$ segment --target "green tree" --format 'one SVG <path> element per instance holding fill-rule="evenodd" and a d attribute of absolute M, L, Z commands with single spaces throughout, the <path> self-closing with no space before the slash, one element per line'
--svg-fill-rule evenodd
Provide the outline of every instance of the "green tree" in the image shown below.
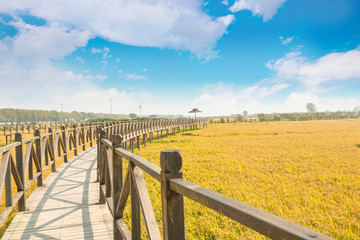
<path fill-rule="evenodd" d="M 314 103 L 309 102 L 309 103 L 306 104 L 306 109 L 307 107 L 308 112 L 316 112 L 316 107 Z"/>
<path fill-rule="evenodd" d="M 130 113 L 129 116 L 131 119 L 134 119 L 138 116 L 134 113 Z"/>

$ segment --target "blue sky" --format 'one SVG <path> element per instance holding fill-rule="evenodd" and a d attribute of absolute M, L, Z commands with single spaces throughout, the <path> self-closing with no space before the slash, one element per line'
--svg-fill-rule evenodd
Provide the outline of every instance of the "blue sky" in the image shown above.
<path fill-rule="evenodd" d="M 360 2 L 356 0 L 261 0 L 197 1 L 189 0 L 77 1 L 63 0 L 47 1 L 41 0 L 27 1 L 23 0 L 11 1 L 0 0 L 0 83 L 5 93 L 1 95 L 0 107 L 35 109 L 60 110 L 63 103 L 64 111 L 109 112 L 111 97 L 113 113 L 138 113 L 138 105 L 142 104 L 143 114 L 182 114 L 186 116 L 188 111 L 195 107 L 203 110 L 202 116 L 236 114 L 245 111 L 252 113 L 293 112 L 306 111 L 306 102 L 313 102 L 320 111 L 351 110 L 360 104 Z"/>

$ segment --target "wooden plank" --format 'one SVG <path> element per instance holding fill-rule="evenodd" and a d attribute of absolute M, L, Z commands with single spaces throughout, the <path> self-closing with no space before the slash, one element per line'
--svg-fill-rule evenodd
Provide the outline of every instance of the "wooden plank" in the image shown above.
<path fill-rule="evenodd" d="M 135 166 L 130 161 L 129 166 L 131 170 L 130 173 L 131 173 L 130 182 L 130 189 L 131 195 L 130 193 L 131 199 L 131 229 L 132 239 L 141 239 L 141 227 L 140 210 L 140 206 L 139 202 L 138 195 L 135 184 L 133 180 L 134 179 L 133 174 L 133 170 Z"/>
<path fill-rule="evenodd" d="M 40 162 L 36 153 L 33 147 L 31 148 L 32 150 L 31 149 L 32 153 L 32 157 L 35 164 L 35 166 L 37 170 L 37 172 L 41 172 L 41 162 Z"/>
<path fill-rule="evenodd" d="M 98 204 L 98 184 L 95 182 L 96 178 L 95 170 L 96 164 L 96 148 L 93 148 L 89 151 L 80 153 L 78 157 L 72 158 L 69 164 L 61 165 L 56 173 L 51 173 L 45 181 L 45 187 L 37 188 L 27 200 L 29 210 L 23 213 L 18 213 L 8 228 L 2 239 L 6 240 L 11 239 L 80 239 L 112 239 L 113 226 L 113 222 L 106 206 L 102 204 Z M 0 216 L 0 219 L 6 219 L 6 213 L 11 213 L 11 207 L 5 209 Z M 17 193 L 13 199 L 13 206 L 20 199 Z"/>
<path fill-rule="evenodd" d="M 148 234 L 150 240 L 157 239 L 157 240 L 161 240 L 161 237 L 153 210 L 151 202 L 148 193 L 143 175 L 141 170 L 139 167 L 135 166 L 133 170 L 132 179 L 136 187 L 136 192 L 138 196 L 140 203 Z"/>
<path fill-rule="evenodd" d="M 119 229 L 122 236 L 125 240 L 129 240 L 133 239 L 131 237 L 131 233 L 123 219 L 118 219 L 116 222 L 118 229 Z"/>
<path fill-rule="evenodd" d="M 6 207 L 12 206 L 12 189 L 11 172 L 11 166 L 10 162 L 12 157 L 11 153 L 8 159 L 8 162 L 5 175 L 5 197 Z"/>
<path fill-rule="evenodd" d="M 182 179 L 170 179 L 170 189 L 179 193 L 234 220 L 264 235 L 273 239 L 314 239 L 329 240 L 333 238 L 327 236 L 279 217 L 270 213 L 259 209 L 223 195 Z"/>
<path fill-rule="evenodd" d="M 0 215 L 0 226 L 4 225 L 3 224 L 7 219 L 7 218 L 10 214 L 19 200 L 23 195 L 23 191 L 16 193 L 12 201 L 12 205 L 7 207 L 3 210 L 2 211 Z"/>
<path fill-rule="evenodd" d="M 14 147 L 18 146 L 22 144 L 18 142 L 14 142 L 16 143 L 12 143 L 0 148 L 0 154 L 7 151 L 13 149 L 11 148 L 16 148 Z"/>
<path fill-rule="evenodd" d="M 31 142 L 30 144 L 27 144 L 25 152 L 24 161 L 24 172 L 26 173 L 28 171 L 29 163 L 31 160 L 31 154 L 33 146 Z M 26 175 L 25 176 L 26 178 Z"/>
<path fill-rule="evenodd" d="M 128 198 L 130 193 L 130 184 L 131 172 L 130 174 L 131 169 L 129 165 L 124 181 L 120 194 L 119 201 L 117 205 L 116 214 L 118 217 L 122 218 L 123 214 L 126 204 Z"/>
<path fill-rule="evenodd" d="M 20 176 L 18 171 L 17 170 L 16 165 L 13 159 L 12 155 L 11 154 L 9 160 L 11 164 L 10 163 L 11 172 L 13 176 L 13 178 L 16 184 L 18 191 L 20 191 L 24 190 L 24 188 L 21 177 Z"/>
<path fill-rule="evenodd" d="M 160 182 L 161 181 L 161 177 L 160 173 L 161 171 L 160 167 L 141 157 L 132 153 L 121 148 L 116 148 L 115 151 L 115 153 L 129 160 L 148 174 Z"/>
<path fill-rule="evenodd" d="M 29 143 L 39 138 L 40 137 L 35 136 L 35 137 L 28 138 L 23 140 L 22 143 L 25 144 Z"/>
<path fill-rule="evenodd" d="M 2 156 L 0 164 L 0 190 L 1 188 L 0 195 L 0 200 L 2 196 L 2 191 L 4 184 L 6 175 L 7 167 L 8 169 L 9 158 L 11 154 L 11 152 L 10 151 L 6 151 Z"/>

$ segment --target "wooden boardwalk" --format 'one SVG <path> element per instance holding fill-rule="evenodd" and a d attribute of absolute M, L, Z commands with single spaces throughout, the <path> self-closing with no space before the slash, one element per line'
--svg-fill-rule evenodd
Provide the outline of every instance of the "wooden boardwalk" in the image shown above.
<path fill-rule="evenodd" d="M 51 173 L 44 182 L 45 186 L 36 189 L 30 196 L 27 201 L 27 211 L 18 213 L 7 230 L 2 239 L 112 239 L 113 229 L 113 224 L 111 216 L 105 204 L 98 204 L 99 200 L 99 183 L 96 183 L 96 146 L 86 151 L 80 153 L 77 157 L 73 157 L 69 162 L 60 166 L 55 173 Z"/>

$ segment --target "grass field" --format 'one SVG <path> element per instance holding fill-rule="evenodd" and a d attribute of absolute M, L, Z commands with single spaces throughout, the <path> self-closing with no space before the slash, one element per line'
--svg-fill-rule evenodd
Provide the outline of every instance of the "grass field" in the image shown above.
<path fill-rule="evenodd" d="M 360 239 L 360 120 L 335 120 L 331 121 L 283 122 L 258 123 L 211 124 L 207 129 L 182 133 L 155 141 L 152 145 L 134 152 L 159 165 L 160 150 L 168 149 L 180 149 L 183 157 L 183 167 L 184 179 L 195 183 L 302 225 L 316 230 L 337 239 Z M 188 199 L 185 199 L 185 219 L 187 239 L 264 239 L 264 237 Z M 161 223 L 160 185 L 145 174 L 149 192 L 157 219 Z"/>

